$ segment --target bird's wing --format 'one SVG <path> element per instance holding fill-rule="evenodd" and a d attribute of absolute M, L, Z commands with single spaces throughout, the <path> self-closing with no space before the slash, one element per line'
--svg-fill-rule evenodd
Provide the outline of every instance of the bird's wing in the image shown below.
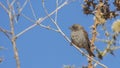
<path fill-rule="evenodd" d="M 89 40 L 87 32 L 83 29 L 86 40 L 87 42 L 88 40 L 88 46 L 90 49 L 90 40 Z"/>

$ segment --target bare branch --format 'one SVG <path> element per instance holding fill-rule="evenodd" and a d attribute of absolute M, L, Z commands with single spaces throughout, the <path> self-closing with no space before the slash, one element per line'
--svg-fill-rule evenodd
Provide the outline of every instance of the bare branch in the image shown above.
<path fill-rule="evenodd" d="M 59 7 L 49 14 L 48 15 L 48 16 L 46 16 L 43 18 L 39 18 L 35 23 L 24 30 L 15 36 L 18 37 L 25 33 L 26 32 L 39 24 L 41 24 L 44 20 L 48 18 L 48 17 L 49 16 L 53 15 L 54 13 L 63 7 L 68 3 L 66 2 L 63 3 L 63 4 L 59 6 Z"/>
<path fill-rule="evenodd" d="M 34 24 L 30 26 L 21 32 L 16 35 L 17 38 L 29 30 L 35 27 L 36 25 L 37 27 L 37 23 L 34 23 Z"/>
<path fill-rule="evenodd" d="M 58 12 L 59 11 L 56 11 L 55 16 L 55 22 L 57 22 Z M 56 8 L 58 8 L 58 0 L 56 0 Z"/>
<path fill-rule="evenodd" d="M 10 5 L 13 6 L 16 1 L 17 0 L 13 0 Z"/>
<path fill-rule="evenodd" d="M 30 0 L 29 0 L 29 4 L 33 15 L 34 19 L 37 20 L 37 18 L 33 8 Z"/>
<path fill-rule="evenodd" d="M 9 0 L 6 0 L 8 6 L 9 4 L 10 6 L 10 4 Z"/>
<path fill-rule="evenodd" d="M 51 26 L 47 26 L 40 24 L 38 24 L 39 26 L 45 28 L 49 30 L 52 30 L 56 32 L 60 32 L 59 31 L 55 29 L 50 27 Z"/>
<path fill-rule="evenodd" d="M 14 19 L 16 22 L 17 23 L 18 23 L 16 13 L 14 7 L 14 5 L 12 9 L 14 9 L 12 11 Z M 11 6 L 12 6 L 12 5 L 11 4 Z"/>
<path fill-rule="evenodd" d="M 33 22 L 36 22 L 24 14 L 22 12 L 21 14 L 22 16 L 31 22 L 35 23 Z"/>
<path fill-rule="evenodd" d="M 0 26 L 0 31 L 4 33 L 6 35 L 9 40 L 11 40 L 9 34 L 11 34 L 11 32 L 6 30 L 1 27 Z"/>
<path fill-rule="evenodd" d="M 54 13 L 63 7 L 68 4 L 66 0 L 64 3 L 59 6 L 59 7 L 49 14 L 48 15 L 48 16 L 44 17 L 43 20 L 47 19 L 48 17 L 49 16 L 53 15 Z M 43 2 L 44 2 L 44 1 L 43 0 Z"/>
<path fill-rule="evenodd" d="M 18 14 L 20 14 L 26 5 L 28 1 L 29 0 L 26 0 L 23 5 L 19 10 Z"/>
<path fill-rule="evenodd" d="M 0 5 L 8 14 L 9 11 L 0 1 Z"/>
<path fill-rule="evenodd" d="M 14 9 L 13 10 L 14 7 L 12 5 L 8 4 L 9 8 L 9 14 L 8 12 L 10 21 L 11 34 L 12 36 L 11 43 L 12 43 L 14 52 L 14 56 L 16 61 L 17 68 L 20 68 L 20 63 L 19 56 L 16 44 L 16 39 L 14 29 L 14 17 L 13 13 Z"/>

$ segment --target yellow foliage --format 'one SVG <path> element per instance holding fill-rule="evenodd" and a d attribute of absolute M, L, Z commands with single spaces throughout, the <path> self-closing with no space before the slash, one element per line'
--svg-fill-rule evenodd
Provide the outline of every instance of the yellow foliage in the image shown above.
<path fill-rule="evenodd" d="M 120 20 L 115 20 L 117 21 L 113 22 L 111 29 L 112 27 L 112 29 L 115 33 L 119 33 L 120 31 Z"/>

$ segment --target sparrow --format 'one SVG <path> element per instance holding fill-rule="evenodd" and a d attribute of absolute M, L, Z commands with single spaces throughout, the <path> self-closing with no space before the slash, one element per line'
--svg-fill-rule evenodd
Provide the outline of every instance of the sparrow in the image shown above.
<path fill-rule="evenodd" d="M 71 43 L 76 45 L 77 47 L 81 48 L 86 49 L 87 53 L 88 51 L 89 56 L 91 56 L 95 57 L 95 56 L 91 50 L 90 43 L 90 39 L 89 41 L 88 34 L 87 33 L 81 25 L 77 24 L 73 24 L 70 28 L 71 32 Z"/>

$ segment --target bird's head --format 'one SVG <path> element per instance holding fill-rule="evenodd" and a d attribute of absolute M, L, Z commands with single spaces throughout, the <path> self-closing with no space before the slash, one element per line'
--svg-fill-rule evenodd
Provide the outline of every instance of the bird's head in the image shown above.
<path fill-rule="evenodd" d="M 70 28 L 71 31 L 75 31 L 83 29 L 83 27 L 81 25 L 77 24 L 73 24 Z"/>

